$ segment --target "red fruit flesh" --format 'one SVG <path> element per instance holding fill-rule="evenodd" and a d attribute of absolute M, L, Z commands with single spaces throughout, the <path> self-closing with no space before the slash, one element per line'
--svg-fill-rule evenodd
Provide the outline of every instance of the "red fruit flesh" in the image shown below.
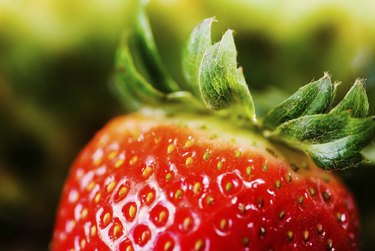
<path fill-rule="evenodd" d="M 302 154 L 273 145 L 243 129 L 232 132 L 226 130 L 227 126 L 223 120 L 202 117 L 188 118 L 173 118 L 136 114 L 115 119 L 99 132 L 74 163 L 61 198 L 52 244 L 52 250 L 234 250 L 358 250 L 358 216 L 353 198 L 335 176 L 318 168 Z"/>

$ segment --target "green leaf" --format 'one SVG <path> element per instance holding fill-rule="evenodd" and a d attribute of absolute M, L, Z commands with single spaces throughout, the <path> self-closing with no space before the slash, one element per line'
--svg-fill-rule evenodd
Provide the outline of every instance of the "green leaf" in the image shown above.
<path fill-rule="evenodd" d="M 216 20 L 213 18 L 207 18 L 197 26 L 193 30 L 184 46 L 182 57 L 182 67 L 184 76 L 187 82 L 187 89 L 197 97 L 200 97 L 199 82 L 198 83 L 199 72 L 199 68 L 204 54 L 207 49 L 212 46 L 211 35 L 211 29 L 212 23 Z"/>
<path fill-rule="evenodd" d="M 267 129 L 272 130 L 283 123 L 290 120 L 297 118 L 301 116 L 322 113 L 326 111 L 330 106 L 333 100 L 335 93 L 335 87 L 332 83 L 329 75 L 325 74 L 322 78 L 314 82 L 308 84 L 302 87 L 295 93 L 285 101 L 276 107 L 270 110 L 265 116 L 263 122 L 263 127 Z"/>
<path fill-rule="evenodd" d="M 237 68 L 237 53 L 233 37 L 233 32 L 229 29 L 223 36 L 220 42 L 217 43 L 210 47 L 203 56 L 199 71 L 199 85 L 202 97 L 208 108 L 215 110 L 220 110 L 232 107 L 241 107 L 241 113 L 251 120 L 255 120 L 255 113 L 253 101 L 242 72 L 242 68 Z M 232 109 L 235 113 L 239 110 Z"/>
<path fill-rule="evenodd" d="M 268 112 L 264 121 L 264 135 L 276 141 L 280 141 L 285 143 L 289 146 L 306 152 L 317 165 L 326 169 L 332 170 L 349 168 L 356 165 L 361 162 L 364 158 L 360 151 L 375 137 L 375 119 L 370 117 L 365 118 L 369 108 L 368 99 L 361 80 L 357 80 L 347 94 L 339 104 L 330 111 L 327 111 L 331 104 L 335 94 L 335 85 L 332 84 L 327 74 L 322 79 L 304 86 L 282 104 Z M 329 114 L 321 114 L 327 112 Z"/>
<path fill-rule="evenodd" d="M 160 91 L 167 93 L 176 91 L 180 90 L 177 84 L 169 75 L 165 69 L 160 56 L 157 49 L 149 21 L 145 13 L 143 5 L 141 6 L 138 13 L 135 27 L 134 46 L 136 48 L 136 52 L 139 54 L 139 58 L 142 62 L 142 65 L 146 70 L 150 78 L 150 82 L 154 87 Z"/>
<path fill-rule="evenodd" d="M 269 136 L 277 141 L 281 141 L 294 148 L 307 152 L 315 163 L 322 168 L 331 170 L 344 169 L 349 168 L 356 165 L 364 159 L 360 152 L 362 148 L 368 144 L 372 140 L 375 135 L 375 122 L 374 118 L 351 118 L 349 112 L 340 112 L 342 113 L 321 114 L 305 116 L 288 121 L 277 127 Z"/>
<path fill-rule="evenodd" d="M 119 94 L 121 99 L 130 110 L 136 110 L 146 105 L 151 106 L 166 106 L 166 108 L 171 109 L 171 105 L 178 104 L 189 104 L 188 109 L 202 109 L 202 103 L 195 99 L 192 94 L 186 91 L 179 91 L 166 94 L 156 89 L 140 74 L 135 65 L 128 44 L 128 39 L 125 39 L 118 48 L 116 55 L 115 70 L 113 78 L 114 86 L 116 88 L 115 93 Z"/>
<path fill-rule="evenodd" d="M 332 113 L 339 113 L 343 111 L 349 111 L 351 112 L 351 116 L 354 117 L 361 118 L 366 116 L 369 110 L 369 104 L 368 99 L 365 88 L 364 87 L 363 80 L 357 79 L 359 80 L 356 80 L 352 87 L 340 103 L 329 112 Z"/>
<path fill-rule="evenodd" d="M 127 44 L 127 40 L 119 46 L 116 56 L 115 67 L 114 82 L 121 95 L 122 95 L 126 104 L 132 106 L 130 107 L 134 109 L 139 107 L 143 104 L 160 104 L 165 101 L 165 95 L 161 92 L 156 89 L 139 73 L 135 67 L 134 63 Z"/>

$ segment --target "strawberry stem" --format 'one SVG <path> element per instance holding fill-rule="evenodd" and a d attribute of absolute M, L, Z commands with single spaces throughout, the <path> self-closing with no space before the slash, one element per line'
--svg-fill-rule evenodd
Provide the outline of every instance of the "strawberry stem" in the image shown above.
<path fill-rule="evenodd" d="M 269 130 L 274 130 L 276 127 L 289 120 L 297 118 L 301 116 L 321 113 L 327 110 L 331 104 L 334 96 L 334 92 L 335 88 L 331 81 L 329 74 L 325 74 L 322 78 L 318 80 L 308 84 L 302 87 L 294 94 L 282 103 L 269 111 L 265 116 L 263 122 L 263 127 Z"/>
<path fill-rule="evenodd" d="M 364 158 L 360 152 L 364 147 L 370 143 L 375 136 L 375 123 L 374 118 L 366 117 L 368 110 L 368 99 L 363 84 L 362 80 L 357 80 L 347 94 L 339 104 L 326 114 L 322 113 L 328 108 L 335 94 L 336 88 L 321 88 L 321 86 L 333 86 L 326 74 L 322 79 L 304 86 L 283 103 L 268 112 L 264 121 L 265 135 L 271 139 L 282 142 L 293 148 L 301 150 L 307 153 L 317 165 L 325 169 L 333 170 L 350 168 L 359 164 Z M 310 95 L 310 102 L 307 102 L 308 98 L 303 97 Z"/>
<path fill-rule="evenodd" d="M 233 37 L 233 31 L 229 30 L 224 33 L 224 34 L 220 42 L 216 43 L 207 49 L 202 59 L 199 70 L 199 86 L 204 102 L 209 109 L 218 110 L 229 109 L 236 114 L 239 107 L 242 115 L 248 118 L 252 121 L 255 121 L 255 110 L 253 100 L 247 85 L 241 68 L 237 68 L 237 53 Z"/>
<path fill-rule="evenodd" d="M 135 40 L 134 46 L 139 54 L 139 58 L 143 60 L 143 64 L 148 73 L 155 88 L 163 92 L 172 92 L 180 90 L 179 86 L 177 84 L 170 76 L 165 69 L 160 56 L 157 49 L 152 31 L 150 26 L 149 21 L 145 13 L 144 7 L 145 6 L 141 5 L 138 12 L 135 28 L 134 40 Z"/>
<path fill-rule="evenodd" d="M 310 83 L 302 87 L 294 94 L 279 105 L 269 111 L 261 121 L 256 120 L 254 103 L 243 74 L 242 69 L 237 67 L 237 53 L 233 37 L 233 31 L 227 30 L 219 42 L 212 44 L 211 37 L 211 28 L 214 18 L 206 19 L 193 30 L 184 48 L 182 62 L 184 75 L 187 83 L 184 88 L 180 88 L 167 73 L 161 61 L 144 8 L 141 5 L 133 34 L 126 36 L 117 53 L 114 80 L 117 88 L 125 100 L 127 105 L 131 105 L 133 109 L 138 109 L 143 106 L 162 106 L 167 109 L 175 107 L 179 110 L 210 111 L 228 120 L 238 122 L 234 124 L 251 129 L 271 140 L 281 142 L 290 147 L 305 152 L 320 167 L 331 170 L 344 169 L 358 165 L 364 158 L 360 152 L 375 136 L 375 120 L 371 117 L 366 117 L 369 109 L 368 100 L 362 79 L 357 80 L 342 101 L 332 109 L 330 109 L 336 93 L 337 84 L 333 84 L 329 75 L 325 74 L 321 79 Z M 133 59 L 137 59 L 142 64 L 136 66 Z M 135 41 L 134 48 L 130 47 L 133 38 Z"/>
<path fill-rule="evenodd" d="M 139 73 L 134 64 L 134 61 L 131 55 L 127 44 L 126 37 L 124 42 L 119 46 L 116 56 L 115 64 L 116 70 L 114 76 L 113 75 L 114 82 L 123 99 L 126 103 L 132 109 L 139 109 L 142 105 L 142 103 L 151 104 L 155 105 L 160 103 L 165 102 L 165 94 L 161 92 L 156 89 Z"/>
<path fill-rule="evenodd" d="M 274 140 L 283 142 L 292 147 L 306 152 L 318 166 L 328 170 L 346 169 L 355 166 L 364 159 L 359 151 L 370 142 L 375 135 L 375 124 L 373 118 L 352 118 L 347 110 L 341 113 L 321 114 L 305 116 L 285 122 L 281 125 L 269 135 Z"/>
<path fill-rule="evenodd" d="M 368 99 L 364 85 L 363 80 L 359 79 L 357 79 L 350 90 L 348 92 L 341 102 L 329 112 L 332 113 L 338 113 L 344 111 L 349 111 L 351 112 L 351 116 L 357 118 L 362 118 L 367 116 L 369 110 L 369 106 Z"/>
<path fill-rule="evenodd" d="M 211 35 L 211 29 L 212 23 L 216 20 L 213 18 L 207 18 L 197 26 L 194 29 L 187 40 L 183 49 L 182 58 L 182 67 L 183 73 L 187 83 L 187 89 L 197 97 L 202 100 L 201 93 L 199 87 L 199 71 L 202 59 L 204 54 L 208 48 L 212 46 Z"/>

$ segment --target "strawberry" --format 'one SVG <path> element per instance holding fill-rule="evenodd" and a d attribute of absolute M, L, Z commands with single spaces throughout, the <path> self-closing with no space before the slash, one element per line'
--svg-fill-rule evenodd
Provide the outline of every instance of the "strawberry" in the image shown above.
<path fill-rule="evenodd" d="M 74 163 L 62 193 L 51 247 L 53 251 L 66 250 L 313 250 L 359 250 L 359 217 L 353 197 L 332 171 L 356 166 L 363 158 L 359 151 L 374 138 L 375 127 L 374 118 L 367 117 L 368 103 L 362 80 L 357 80 L 349 92 L 337 106 L 331 107 L 336 88 L 328 75 L 301 88 L 283 103 L 272 109 L 261 119 L 256 118 L 253 100 L 242 73 L 242 69 L 237 67 L 232 31 L 226 31 L 221 41 L 212 45 L 210 31 L 213 19 L 207 19 L 194 29 L 184 49 L 183 68 L 187 83 L 183 88 L 170 78 L 161 64 L 146 16 L 140 11 L 134 34 L 120 47 L 114 80 L 127 103 L 136 108 L 145 106 L 136 112 L 116 118 L 103 128 L 83 150 Z M 136 60 L 144 63 L 141 74 L 130 51 L 137 51 L 142 57 Z M 128 40 L 138 41 L 129 49 Z"/>

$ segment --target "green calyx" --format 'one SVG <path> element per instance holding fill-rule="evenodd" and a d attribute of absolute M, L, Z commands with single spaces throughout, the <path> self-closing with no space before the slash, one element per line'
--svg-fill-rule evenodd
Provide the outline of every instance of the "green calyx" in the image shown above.
<path fill-rule="evenodd" d="M 149 22 L 142 7 L 137 14 L 133 32 L 125 35 L 119 47 L 116 57 L 116 70 L 113 78 L 116 87 L 127 107 L 138 109 L 144 106 L 159 107 L 177 107 L 181 110 L 190 109 L 218 114 L 219 116 L 234 117 L 247 127 L 257 128 L 263 136 L 272 140 L 307 153 L 318 166 L 330 170 L 346 169 L 358 165 L 364 158 L 360 152 L 375 136 L 375 121 L 373 117 L 366 117 L 369 109 L 368 100 L 362 80 L 357 80 L 342 101 L 332 108 L 335 96 L 337 84 L 332 83 L 329 75 L 325 74 L 322 78 L 305 85 L 281 104 L 267 112 L 264 118 L 257 119 L 255 115 L 255 106 L 243 74 L 237 63 L 237 53 L 232 30 L 226 31 L 219 42 L 211 43 L 211 27 L 215 19 L 209 18 L 200 23 L 191 33 L 183 49 L 182 60 L 182 71 L 187 83 L 181 84 L 175 82 L 165 69 L 157 50 Z"/>
<path fill-rule="evenodd" d="M 373 117 L 366 117 L 369 109 L 368 99 L 364 87 L 362 80 L 357 80 L 347 94 L 339 104 L 331 109 L 336 89 L 336 85 L 332 84 L 329 76 L 326 73 L 323 78 L 302 87 L 294 94 L 281 104 L 269 111 L 265 116 L 263 122 L 263 129 L 266 136 L 276 141 L 283 142 L 289 146 L 303 151 L 307 153 L 317 165 L 325 169 L 333 170 L 350 168 L 361 162 L 364 158 L 360 152 L 375 136 L 375 121 Z"/>

